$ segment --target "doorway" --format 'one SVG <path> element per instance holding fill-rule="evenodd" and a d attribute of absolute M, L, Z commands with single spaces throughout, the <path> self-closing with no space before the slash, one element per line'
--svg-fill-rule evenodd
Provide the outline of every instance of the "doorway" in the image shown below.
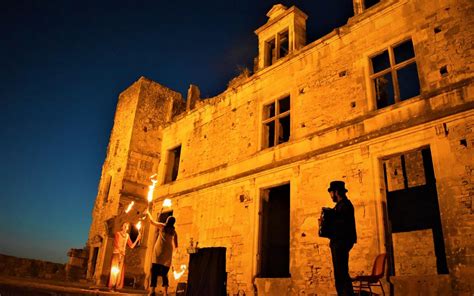
<path fill-rule="evenodd" d="M 226 248 L 222 247 L 214 247 L 212 248 L 200 248 L 197 253 L 190 254 L 188 280 L 186 292 L 186 296 L 199 296 L 203 295 L 210 296 L 226 296 L 226 283 L 227 279 L 226 268 Z"/>
<path fill-rule="evenodd" d="M 438 198 L 430 148 L 427 147 L 382 159 L 387 202 L 387 219 L 386 223 L 389 259 L 389 269 L 390 275 L 410 275 L 449 274 L 448 270 L 440 215 L 438 202 Z"/>
<path fill-rule="evenodd" d="M 279 186 L 270 188 L 262 191 L 260 218 L 259 251 L 259 264 L 258 273 L 260 278 L 290 278 L 290 272 L 289 264 L 290 260 L 290 184 L 286 184 Z"/>

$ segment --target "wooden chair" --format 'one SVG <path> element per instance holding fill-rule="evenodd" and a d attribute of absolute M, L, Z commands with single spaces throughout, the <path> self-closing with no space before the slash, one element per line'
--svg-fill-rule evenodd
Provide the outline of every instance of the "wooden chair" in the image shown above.
<path fill-rule="evenodd" d="M 370 295 L 373 295 L 372 288 L 378 286 L 381 288 L 383 295 L 385 295 L 384 291 L 383 286 L 380 280 L 384 276 L 386 260 L 386 253 L 378 255 L 375 259 L 371 275 L 360 275 L 352 278 L 352 282 L 358 282 L 353 285 L 355 291 L 358 287 L 358 295 L 362 294 L 361 293 L 362 289 L 367 289 L 370 291 Z"/>

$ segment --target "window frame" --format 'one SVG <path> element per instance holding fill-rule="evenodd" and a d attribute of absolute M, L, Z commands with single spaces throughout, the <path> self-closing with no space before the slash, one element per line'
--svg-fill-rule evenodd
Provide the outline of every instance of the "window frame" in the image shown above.
<path fill-rule="evenodd" d="M 417 97 L 421 95 L 421 84 L 419 72 L 418 63 L 417 57 L 415 49 L 415 45 L 411 36 L 409 36 L 395 43 L 392 43 L 380 50 L 369 55 L 368 58 L 370 72 L 369 73 L 369 79 L 370 87 L 372 92 L 374 103 L 374 109 L 377 110 L 383 109 L 397 104 L 404 101 L 410 100 Z M 410 98 L 403 100 L 400 99 L 400 88 L 397 71 L 406 67 L 414 63 L 415 63 L 417 71 L 418 80 L 419 88 L 419 94 Z M 392 78 L 392 84 L 394 95 L 394 103 L 380 108 L 377 105 L 377 91 L 374 84 L 375 79 L 383 76 L 390 73 Z M 397 64 L 395 59 L 394 48 L 408 41 L 411 41 L 413 48 L 414 57 L 408 59 Z M 390 66 L 389 67 L 381 71 L 374 73 L 374 69 L 372 59 L 377 56 L 381 54 L 386 51 L 388 52 Z"/>
<path fill-rule="evenodd" d="M 261 137 L 262 141 L 261 146 L 261 150 L 274 147 L 288 142 L 291 140 L 292 128 L 291 120 L 292 101 L 290 92 L 276 98 L 265 102 L 262 104 L 261 116 L 262 114 L 261 123 L 261 131 L 262 129 Z M 280 125 L 275 123 L 283 118 L 288 117 L 289 115 L 289 134 L 288 141 L 283 142 L 279 143 L 279 137 Z M 268 135 L 266 129 L 266 125 L 271 122 L 274 122 L 274 140 L 273 146 L 269 146 Z M 280 114 L 280 101 L 285 98 L 289 98 L 289 109 Z M 266 118 L 265 109 L 269 105 L 274 105 L 275 110 L 275 114 L 271 117 Z"/>
<path fill-rule="evenodd" d="M 290 29 L 291 28 L 287 27 L 279 31 L 270 38 L 266 39 L 264 43 L 264 67 L 268 67 L 273 65 L 279 60 L 287 56 L 291 53 L 292 49 L 290 37 Z M 281 56 L 281 41 L 286 34 L 286 36 L 288 45 L 287 52 L 284 56 Z M 271 50 L 271 43 L 275 44 L 274 45 L 274 50 Z M 274 55 L 273 55 L 273 51 L 274 51 Z M 273 61 L 274 56 L 275 58 Z"/>
<path fill-rule="evenodd" d="M 177 144 L 179 145 L 176 145 L 171 148 L 167 149 L 165 167 L 165 171 L 163 184 L 167 184 L 175 182 L 178 179 L 179 175 L 180 164 L 182 159 L 182 144 Z M 175 166 L 176 160 L 175 156 L 171 157 L 172 154 L 174 154 L 174 151 L 178 149 L 179 147 L 179 161 L 177 162 L 176 175 L 176 177 L 173 181 L 173 171 L 175 170 Z"/>

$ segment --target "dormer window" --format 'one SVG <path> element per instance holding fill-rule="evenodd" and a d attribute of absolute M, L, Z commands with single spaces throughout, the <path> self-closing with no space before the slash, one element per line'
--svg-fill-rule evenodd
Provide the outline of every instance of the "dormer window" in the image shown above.
<path fill-rule="evenodd" d="M 255 31 L 258 36 L 259 51 L 256 70 L 263 69 L 272 65 L 279 60 L 289 55 L 289 53 L 297 51 L 304 47 L 306 43 L 306 22 L 307 16 L 295 6 L 288 8 L 280 4 L 275 4 L 267 14 L 268 18 L 267 23 Z"/>
<path fill-rule="evenodd" d="M 289 43 L 288 30 L 284 30 L 283 32 L 279 33 L 273 38 L 265 42 L 265 66 L 269 66 L 275 63 L 279 59 L 284 57 L 288 55 L 289 51 Z"/>

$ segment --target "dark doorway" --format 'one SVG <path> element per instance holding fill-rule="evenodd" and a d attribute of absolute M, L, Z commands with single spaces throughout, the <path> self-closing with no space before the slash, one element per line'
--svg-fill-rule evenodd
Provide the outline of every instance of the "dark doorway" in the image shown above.
<path fill-rule="evenodd" d="M 266 189 L 262 191 L 262 204 L 260 213 L 260 246 L 259 253 L 260 257 L 259 266 L 259 277 L 264 278 L 285 278 L 290 277 L 289 267 L 290 257 L 290 184 L 286 184 L 281 186 Z"/>
<path fill-rule="evenodd" d="M 196 253 L 190 255 L 188 279 L 186 294 L 188 296 L 199 296 L 203 295 L 210 296 L 226 296 L 226 249 L 223 247 L 217 247 L 215 248 L 202 248 Z"/>
<path fill-rule="evenodd" d="M 438 274 L 448 274 L 448 270 L 446 258 L 444 240 L 440 216 L 436 186 L 436 182 L 433 169 L 431 153 L 429 148 L 423 148 L 387 158 L 383 162 L 387 201 L 388 222 L 390 234 L 415 231 L 420 230 L 432 230 L 434 247 L 436 259 L 436 266 Z M 395 275 L 393 247 L 389 242 L 389 249 L 392 250 L 391 254 L 390 275 Z"/>

